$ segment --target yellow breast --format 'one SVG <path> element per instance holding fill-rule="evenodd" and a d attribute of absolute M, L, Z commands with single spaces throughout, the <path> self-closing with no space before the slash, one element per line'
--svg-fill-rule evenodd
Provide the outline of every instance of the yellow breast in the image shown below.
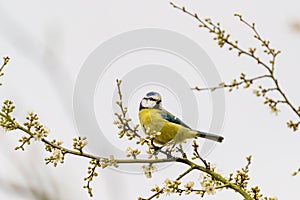
<path fill-rule="evenodd" d="M 160 113 L 161 111 L 157 109 L 144 109 L 140 110 L 139 115 L 140 123 L 143 128 L 144 132 L 146 133 L 147 128 L 151 131 L 161 132 L 159 133 L 161 134 L 155 137 L 154 142 L 160 144 L 165 144 L 173 139 L 177 134 L 182 132 L 186 128 L 184 128 L 180 125 L 173 123 L 170 122 L 162 118 Z"/>

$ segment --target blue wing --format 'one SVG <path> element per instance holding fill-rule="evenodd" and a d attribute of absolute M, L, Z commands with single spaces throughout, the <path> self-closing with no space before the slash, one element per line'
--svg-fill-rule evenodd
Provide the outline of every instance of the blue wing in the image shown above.
<path fill-rule="evenodd" d="M 161 110 L 160 114 L 162 117 L 164 119 L 172 123 L 178 124 L 183 126 L 187 128 L 191 128 L 183 122 L 178 118 L 169 112 L 165 110 Z"/>

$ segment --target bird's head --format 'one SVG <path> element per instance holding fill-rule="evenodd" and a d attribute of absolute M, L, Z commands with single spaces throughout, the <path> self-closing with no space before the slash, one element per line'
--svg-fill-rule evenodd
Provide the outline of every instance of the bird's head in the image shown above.
<path fill-rule="evenodd" d="M 161 101 L 162 101 L 161 96 L 159 93 L 155 92 L 148 92 L 145 97 L 144 97 L 140 103 L 140 108 L 139 108 L 140 110 L 144 108 L 151 108 L 160 109 L 162 108 Z"/>

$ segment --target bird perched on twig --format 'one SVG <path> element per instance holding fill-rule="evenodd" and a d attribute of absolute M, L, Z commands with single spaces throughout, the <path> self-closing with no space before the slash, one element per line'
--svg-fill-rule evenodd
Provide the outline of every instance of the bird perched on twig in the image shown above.
<path fill-rule="evenodd" d="M 139 120 L 144 132 L 147 134 L 151 134 L 155 133 L 155 137 L 153 138 L 153 142 L 162 145 L 173 144 L 173 145 L 182 143 L 187 139 L 195 138 L 200 137 L 208 139 L 219 142 L 221 142 L 224 138 L 215 134 L 194 130 L 184 123 L 178 118 L 166 110 L 162 106 L 162 99 L 160 94 L 156 92 L 148 92 L 145 97 L 141 100 L 139 110 Z"/>

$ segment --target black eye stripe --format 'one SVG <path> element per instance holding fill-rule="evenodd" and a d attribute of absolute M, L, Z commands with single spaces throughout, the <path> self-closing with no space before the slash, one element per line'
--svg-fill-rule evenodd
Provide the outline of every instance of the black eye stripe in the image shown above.
<path fill-rule="evenodd" d="M 148 100 L 159 102 L 158 101 L 160 102 L 160 100 L 154 99 L 156 98 L 148 97 L 146 99 L 146 97 L 143 99 Z"/>

